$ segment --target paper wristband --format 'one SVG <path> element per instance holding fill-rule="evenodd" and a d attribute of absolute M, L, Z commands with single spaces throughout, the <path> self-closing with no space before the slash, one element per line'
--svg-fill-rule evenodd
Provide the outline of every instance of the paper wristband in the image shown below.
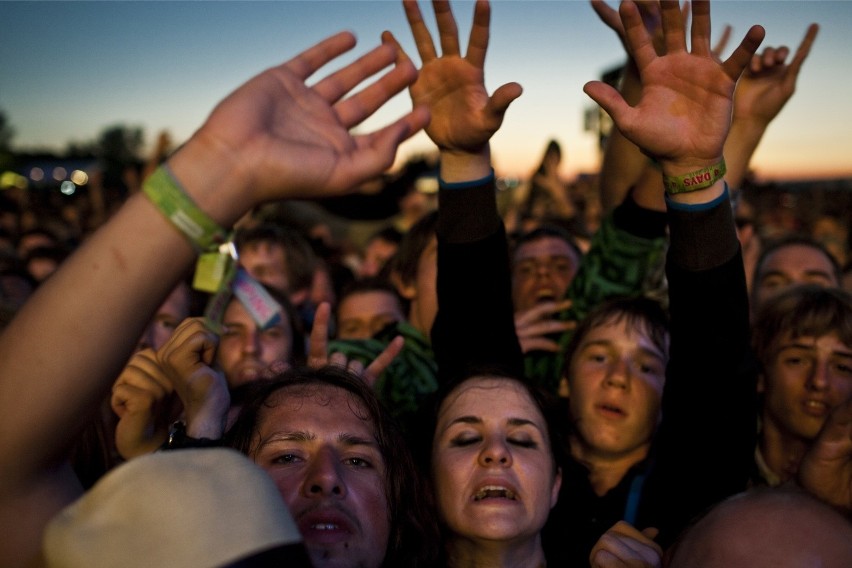
<path fill-rule="evenodd" d="M 221 244 L 227 241 L 228 235 L 226 231 L 202 211 L 198 207 L 164 166 L 160 166 L 153 174 L 146 179 L 143 185 L 143 192 L 166 218 L 186 237 L 198 252 L 217 248 Z"/>
<path fill-rule="evenodd" d="M 695 191 L 711 187 L 725 175 L 726 171 L 726 165 L 723 158 L 722 161 L 709 167 L 680 176 L 663 176 L 665 190 L 671 195 Z"/>

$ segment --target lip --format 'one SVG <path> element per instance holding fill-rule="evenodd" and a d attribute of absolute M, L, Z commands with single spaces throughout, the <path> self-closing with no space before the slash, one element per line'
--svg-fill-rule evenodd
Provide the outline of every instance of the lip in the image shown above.
<path fill-rule="evenodd" d="M 336 506 L 321 506 L 308 509 L 298 514 L 296 520 L 300 532 L 306 544 L 337 544 L 349 540 L 357 531 L 358 524 L 350 513 Z"/>
<path fill-rule="evenodd" d="M 817 399 L 806 399 L 801 403 L 801 407 L 806 415 L 821 418 L 826 418 L 833 408 L 826 401 Z"/>
<path fill-rule="evenodd" d="M 504 478 L 494 477 L 480 479 L 475 486 L 469 499 L 476 504 L 505 504 L 518 503 L 521 499 L 516 485 Z M 489 492 L 493 493 L 500 492 L 502 489 L 508 496 L 491 495 L 482 497 L 480 492 Z"/>
<path fill-rule="evenodd" d="M 594 410 L 601 416 L 612 419 L 623 419 L 627 418 L 627 413 L 621 405 L 615 403 L 603 401 L 594 405 Z"/>

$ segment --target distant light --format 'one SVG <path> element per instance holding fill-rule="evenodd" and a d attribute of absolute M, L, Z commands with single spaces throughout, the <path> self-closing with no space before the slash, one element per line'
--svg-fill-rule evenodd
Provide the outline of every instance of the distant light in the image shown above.
<path fill-rule="evenodd" d="M 86 172 L 81 170 L 76 170 L 71 173 L 70 177 L 71 181 L 75 184 L 79 186 L 84 185 L 88 182 L 88 176 Z"/>
<path fill-rule="evenodd" d="M 37 182 L 43 180 L 44 176 L 44 173 L 42 169 L 37 167 L 35 167 L 31 170 L 29 178 Z"/>
<path fill-rule="evenodd" d="M 76 192 L 76 187 L 74 183 L 66 180 L 67 181 L 63 181 L 60 187 L 60 191 L 65 195 L 72 195 Z"/>
<path fill-rule="evenodd" d="M 27 185 L 27 178 L 11 171 L 5 171 L 0 174 L 0 188 L 9 188 L 13 187 L 21 189 L 26 189 Z"/>
<path fill-rule="evenodd" d="M 53 169 L 53 180 L 60 181 L 66 178 L 67 171 L 65 168 L 60 166 Z"/>

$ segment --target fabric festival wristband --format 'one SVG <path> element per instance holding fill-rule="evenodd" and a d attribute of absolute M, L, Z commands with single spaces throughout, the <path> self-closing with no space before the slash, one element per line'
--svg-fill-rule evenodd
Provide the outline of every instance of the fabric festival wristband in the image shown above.
<path fill-rule="evenodd" d="M 726 165 L 724 159 L 718 163 L 703 169 L 679 176 L 663 176 L 665 190 L 671 195 L 695 191 L 711 187 L 725 175 L 726 171 Z"/>
<path fill-rule="evenodd" d="M 201 210 L 180 186 L 165 166 L 161 166 L 143 183 L 143 192 L 160 211 L 190 242 L 198 252 L 214 249 L 228 240 L 228 233 Z"/>

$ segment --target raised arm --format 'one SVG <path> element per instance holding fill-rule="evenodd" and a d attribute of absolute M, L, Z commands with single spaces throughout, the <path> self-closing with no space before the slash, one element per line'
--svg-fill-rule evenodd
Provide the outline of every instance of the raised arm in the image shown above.
<path fill-rule="evenodd" d="M 53 493 L 52 468 L 62 460 L 81 417 L 99 401 L 124 364 L 147 321 L 194 258 L 195 250 L 144 194 L 137 194 L 38 290 L 0 337 L 0 453 L 16 458 L 3 460 L 0 466 L 0 528 L 5 536 L 0 547 L 0 565 L 14 565 L 28 561 L 36 553 L 43 524 L 69 497 Z M 377 132 L 356 136 L 348 132 L 416 78 L 416 69 L 402 61 L 366 89 L 344 99 L 353 88 L 395 61 L 394 49 L 383 45 L 310 87 L 304 81 L 317 70 L 354 46 L 354 36 L 345 32 L 326 39 L 287 62 L 257 75 L 222 101 L 192 138 L 167 162 L 171 172 L 200 210 L 222 227 L 229 227 L 250 207 L 269 199 L 339 195 L 391 165 L 398 144 L 427 124 L 429 111 L 419 108 Z M 24 511 L 29 523 L 18 522 Z"/>
<path fill-rule="evenodd" d="M 747 172 L 751 158 L 770 123 L 780 112 L 793 95 L 800 70 L 820 29 L 817 24 L 811 24 L 790 63 L 785 63 L 790 50 L 785 47 L 765 49 L 762 54 L 753 56 L 748 67 L 738 82 L 734 97 L 733 117 L 730 132 L 724 148 L 728 171 L 725 178 L 732 188 L 740 188 Z"/>

